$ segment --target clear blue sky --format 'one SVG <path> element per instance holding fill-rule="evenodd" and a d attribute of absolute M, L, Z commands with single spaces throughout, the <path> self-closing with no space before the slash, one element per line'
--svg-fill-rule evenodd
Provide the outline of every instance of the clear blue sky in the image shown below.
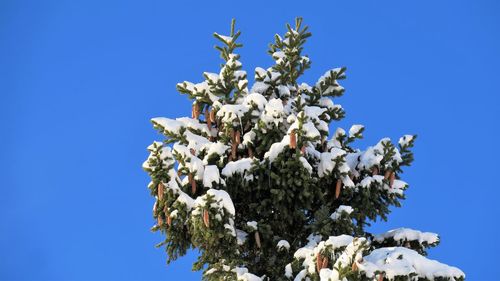
<path fill-rule="evenodd" d="M 396 139 L 406 133 L 418 133 L 415 162 L 403 178 L 411 184 L 407 200 L 389 216 L 389 222 L 376 224 L 371 230 L 378 232 L 402 226 L 440 233 L 442 244 L 430 252 L 430 257 L 461 268 L 471 280 L 492 280 L 500 278 L 497 256 L 500 248 L 497 242 L 500 188 L 497 178 L 499 166 L 500 74 L 500 5 L 495 1 L 329 1 L 321 5 L 311 1 L 198 1 L 33 1 L 0 1 L 0 170 L 2 194 L 0 198 L 0 279 L 95 280 L 199 280 L 200 274 L 190 270 L 195 255 L 191 254 L 166 267 L 164 251 L 152 247 L 162 238 L 150 232 L 152 200 L 146 187 L 148 180 L 140 165 L 147 155 L 145 148 L 153 139 L 161 139 L 150 126 L 149 119 L 156 116 L 178 117 L 190 114 L 189 100 L 175 92 L 175 84 L 183 80 L 200 81 L 202 71 L 217 71 L 219 62 L 211 32 L 228 32 L 230 18 L 235 17 L 242 32 L 242 63 L 250 74 L 256 66 L 268 67 L 273 62 L 265 52 L 275 33 L 284 33 L 284 23 L 293 21 L 295 16 L 303 16 L 314 34 L 305 47 L 314 64 L 303 80 L 312 83 L 329 68 L 347 66 L 346 95 L 338 100 L 347 110 L 347 118 L 339 124 L 346 128 L 357 123 L 366 125 L 365 139 L 358 144 L 364 148 L 386 136 Z"/>

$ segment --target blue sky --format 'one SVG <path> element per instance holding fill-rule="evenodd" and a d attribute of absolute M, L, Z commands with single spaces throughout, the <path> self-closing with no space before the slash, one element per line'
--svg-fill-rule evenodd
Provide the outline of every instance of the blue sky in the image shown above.
<path fill-rule="evenodd" d="M 497 182 L 499 127 L 500 6 L 497 1 L 355 1 L 326 1 L 320 4 L 310 1 L 184 1 L 21 1 L 0 1 L 0 170 L 2 194 L 0 198 L 0 280 L 199 280 L 200 274 L 190 270 L 195 254 L 191 254 L 166 267 L 164 251 L 153 247 L 162 237 L 150 232 L 152 199 L 146 188 L 148 178 L 140 167 L 147 154 L 145 148 L 151 141 L 162 138 L 150 127 L 149 118 L 157 116 L 176 117 L 190 115 L 189 101 L 175 91 L 175 84 L 183 80 L 200 81 L 202 71 L 217 71 L 220 61 L 214 48 L 213 32 L 228 33 L 230 18 L 235 17 L 245 45 L 241 52 L 244 68 L 251 74 L 256 66 L 268 67 L 272 62 L 266 51 L 275 33 L 283 33 L 285 22 L 292 22 L 295 16 L 303 16 L 313 34 L 305 49 L 314 64 L 302 81 L 312 83 L 329 68 L 348 66 L 345 96 L 336 100 L 347 110 L 347 118 L 338 124 L 345 128 L 358 123 L 366 125 L 365 139 L 357 144 L 363 148 L 386 136 L 396 139 L 403 134 L 414 133 L 419 135 L 415 148 L 416 160 L 403 178 L 411 184 L 402 208 L 395 209 L 386 223 L 377 223 L 371 228 L 375 233 L 402 226 L 440 233 L 442 245 L 430 251 L 430 257 L 461 268 L 471 280 L 492 280 L 500 276 L 497 257 L 500 247 L 497 243 L 500 187 Z"/>

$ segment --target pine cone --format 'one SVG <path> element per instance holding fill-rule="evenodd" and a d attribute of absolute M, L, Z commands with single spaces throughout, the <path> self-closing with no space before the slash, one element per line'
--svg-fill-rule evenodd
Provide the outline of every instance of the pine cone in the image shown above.
<path fill-rule="evenodd" d="M 191 148 L 190 148 L 190 152 L 194 157 L 196 152 L 195 149 Z"/>
<path fill-rule="evenodd" d="M 395 175 L 394 171 L 393 173 L 392 171 L 390 178 L 390 186 L 392 187 L 396 178 Z"/>
<path fill-rule="evenodd" d="M 384 273 L 380 273 L 378 277 L 378 281 L 383 281 L 384 277 Z"/>
<path fill-rule="evenodd" d="M 389 180 L 390 176 L 391 178 L 392 171 L 390 170 L 386 170 L 385 175 L 384 173 L 384 178 L 385 180 Z"/>
<path fill-rule="evenodd" d="M 158 225 L 159 226 L 161 227 L 163 224 L 163 219 L 161 215 L 159 215 L 157 219 Z"/>
<path fill-rule="evenodd" d="M 161 181 L 158 185 L 157 192 L 158 194 L 158 198 L 160 201 L 163 200 L 164 193 L 165 189 L 164 191 L 164 186 L 162 182 Z"/>
<path fill-rule="evenodd" d="M 230 131 L 231 140 L 234 144 L 236 136 L 236 131 L 233 129 L 230 130 Z"/>
<path fill-rule="evenodd" d="M 342 185 L 342 182 L 339 178 L 336 183 L 335 195 L 335 199 L 338 199 L 339 198 Z"/>
<path fill-rule="evenodd" d="M 170 226 L 171 224 L 171 218 L 168 212 L 168 208 L 167 205 L 165 205 L 163 211 L 164 214 L 167 219 L 167 225 Z"/>
<path fill-rule="evenodd" d="M 241 142 L 241 135 L 240 131 L 236 131 L 235 136 L 235 143 L 239 145 Z"/>
<path fill-rule="evenodd" d="M 215 112 L 216 111 L 212 109 L 209 113 L 209 119 L 211 122 L 212 123 L 216 123 Z"/>
<path fill-rule="evenodd" d="M 235 160 L 237 158 L 236 153 L 237 155 L 237 144 L 235 143 L 232 144 L 231 155 L 231 160 Z"/>
<path fill-rule="evenodd" d="M 248 147 L 248 154 L 249 158 L 252 158 L 253 156 L 253 151 L 251 147 Z"/>
<path fill-rule="evenodd" d="M 198 103 L 196 101 L 193 105 L 192 116 L 194 119 L 198 119 L 199 117 L 200 112 Z"/>
<path fill-rule="evenodd" d="M 208 129 L 210 130 L 212 126 L 212 121 L 210 119 L 210 111 L 208 110 L 208 106 L 205 111 L 205 120 L 207 124 Z"/>
<path fill-rule="evenodd" d="M 189 182 L 191 186 L 192 194 L 195 194 L 197 189 L 197 185 L 195 180 L 194 179 L 192 174 L 190 172 L 189 177 Z"/>
<path fill-rule="evenodd" d="M 301 153 L 301 155 L 305 155 L 306 147 L 304 146 L 302 146 L 300 151 Z"/>
<path fill-rule="evenodd" d="M 316 268 L 318 273 L 319 273 L 321 269 L 323 264 L 323 260 L 322 256 L 318 253 L 317 252 L 316 259 Z"/>
<path fill-rule="evenodd" d="M 326 268 L 328 267 L 328 263 L 329 261 L 327 257 L 324 257 L 322 262 L 321 269 Z"/>
<path fill-rule="evenodd" d="M 373 166 L 372 169 L 372 177 L 374 175 L 378 175 L 379 171 L 378 167 L 377 166 Z"/>
<path fill-rule="evenodd" d="M 358 262 L 354 261 L 351 268 L 352 271 L 357 271 L 358 269 L 357 263 Z"/>
<path fill-rule="evenodd" d="M 292 131 L 290 134 L 290 145 L 289 145 L 291 149 L 295 149 L 296 147 L 297 140 L 296 137 L 296 132 L 297 131 L 293 130 Z"/>
<path fill-rule="evenodd" d="M 204 210 L 203 215 L 203 219 L 204 225 L 208 228 L 210 227 L 209 214 L 208 210 Z"/>
<path fill-rule="evenodd" d="M 256 230 L 254 235 L 257 248 L 261 249 L 259 248 L 261 248 L 261 243 L 260 236 L 258 230 L 257 232 Z"/>

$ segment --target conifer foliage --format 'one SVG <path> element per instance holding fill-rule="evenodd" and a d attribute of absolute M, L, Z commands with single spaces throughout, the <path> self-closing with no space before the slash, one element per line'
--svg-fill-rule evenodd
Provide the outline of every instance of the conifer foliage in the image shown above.
<path fill-rule="evenodd" d="M 435 234 L 403 228 L 376 235 L 366 232 L 365 227 L 377 219 L 386 220 L 391 206 L 399 206 L 408 185 L 401 179 L 404 166 L 409 166 L 413 159 L 412 149 L 416 135 L 404 135 L 396 144 L 386 137 L 367 149 L 354 148 L 353 142 L 363 136 L 363 125 L 353 125 L 347 132 L 339 127 L 330 134 L 329 124 L 344 117 L 344 109 L 332 101 L 345 93 L 340 81 L 346 78 L 346 67 L 330 69 L 312 85 L 297 81 L 312 62 L 303 52 L 304 43 L 311 33 L 298 17 L 294 26 L 288 25 L 284 36 L 276 35 L 268 50 L 275 64 L 266 69 L 256 68 L 252 87 L 236 52 L 243 45 L 237 42 L 240 35 L 232 21 L 229 35 L 213 34 L 220 44 L 216 47 L 223 62 L 218 73 L 205 72 L 201 83 L 182 82 L 177 85 L 177 90 L 192 100 L 191 116 L 173 119 L 160 117 L 152 119 L 153 127 L 166 137 L 161 143 L 156 141 L 148 147 L 150 155 L 143 165 L 151 178 L 149 189 L 154 199 L 153 216 L 156 222 L 152 230 L 165 233 L 165 240 L 156 246 L 166 248 L 167 264 L 183 255 L 191 248 L 198 248 L 200 255 L 192 270 L 203 270 L 204 280 L 464 280 L 464 273 L 458 269 L 426 258 L 426 249 L 438 245 L 439 237 Z"/>

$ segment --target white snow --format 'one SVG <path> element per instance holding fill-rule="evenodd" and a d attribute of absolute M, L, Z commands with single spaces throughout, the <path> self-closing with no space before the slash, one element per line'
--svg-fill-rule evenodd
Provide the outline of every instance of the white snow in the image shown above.
<path fill-rule="evenodd" d="M 294 280 L 295 281 L 301 281 L 305 279 L 303 278 L 305 278 L 307 274 L 307 270 L 305 269 L 304 269 L 300 271 L 296 276 Z"/>
<path fill-rule="evenodd" d="M 325 74 L 324 75 L 320 77 L 316 84 L 317 89 L 321 89 L 323 85 L 325 85 L 327 77 L 329 79 L 333 78 L 336 74 L 340 72 L 340 68 L 336 68 L 325 72 Z M 331 85 L 329 85 L 327 89 L 326 89 L 320 94 L 327 95 L 331 95 L 333 92 L 342 90 L 344 88 L 338 84 L 336 80 L 334 80 Z"/>
<path fill-rule="evenodd" d="M 274 161 L 277 157 L 283 150 L 286 147 L 284 146 L 288 146 L 290 142 L 290 138 L 289 135 L 285 135 L 282 140 L 281 142 L 277 142 L 272 144 L 270 148 L 264 155 L 264 159 L 269 159 L 270 161 L 271 162 L 275 162 Z"/>
<path fill-rule="evenodd" d="M 194 149 L 197 153 L 203 147 L 208 144 L 211 143 L 208 139 L 204 137 L 193 133 L 189 131 L 185 131 L 184 134 L 185 137 L 188 142 L 188 146 L 186 147 Z"/>
<path fill-rule="evenodd" d="M 254 83 L 250 91 L 250 92 L 261 93 L 259 94 L 266 92 L 270 85 L 263 82 L 258 81 Z"/>
<path fill-rule="evenodd" d="M 449 266 L 422 256 L 415 251 L 404 247 L 390 247 L 373 250 L 369 255 L 363 257 L 363 262 L 358 264 L 358 268 L 365 273 L 367 277 L 371 278 L 375 277 L 377 271 L 385 273 L 385 278 L 392 279 L 398 276 L 407 276 L 410 274 L 415 274 L 421 278 L 425 278 L 432 280 L 439 277 L 446 278 L 454 278 L 465 277 L 465 275 L 462 271 L 455 267 Z"/>
<path fill-rule="evenodd" d="M 330 236 L 324 243 L 325 246 L 329 246 L 331 245 L 333 250 L 344 247 L 351 243 L 353 240 L 355 238 L 349 235 L 341 234 L 343 235 L 335 236 Z M 319 247 L 320 247 L 322 242 L 320 242 L 318 246 Z"/>
<path fill-rule="evenodd" d="M 378 166 L 383 158 L 383 155 L 381 151 L 379 151 L 372 147 L 370 147 L 360 155 L 359 164 L 358 163 L 358 168 L 368 170 L 372 167 L 374 166 Z"/>
<path fill-rule="evenodd" d="M 278 85 L 278 89 L 280 97 L 280 98 L 285 97 L 289 97 L 290 95 L 290 91 L 289 87 L 284 85 L 280 85 L 279 87 Z"/>
<path fill-rule="evenodd" d="M 178 214 L 178 210 L 173 210 L 175 211 L 173 211 L 168 215 L 172 218 L 176 218 Z"/>
<path fill-rule="evenodd" d="M 201 123 L 197 120 L 187 117 L 183 117 L 175 119 L 176 120 L 163 117 L 158 117 L 150 119 L 155 127 L 163 129 L 164 133 L 168 133 L 176 135 L 180 133 L 180 128 L 190 128 L 191 130 L 198 131 L 207 135 L 212 136 L 211 132 L 206 125 Z"/>
<path fill-rule="evenodd" d="M 159 126 L 165 131 L 174 134 L 179 134 L 180 129 L 185 125 L 183 123 L 176 120 L 171 119 L 163 117 L 155 117 L 157 118 L 152 118 L 151 121 L 155 126 Z"/>
<path fill-rule="evenodd" d="M 361 132 L 364 128 L 364 126 L 362 125 L 352 125 L 350 129 L 349 130 L 349 136 L 352 137 L 353 137 L 357 134 Z"/>
<path fill-rule="evenodd" d="M 344 163 L 339 167 L 336 167 L 335 159 L 340 158 L 346 155 L 346 151 L 343 150 L 339 148 L 334 147 L 329 151 L 331 152 L 325 152 L 321 153 L 320 158 L 320 162 L 318 166 L 318 173 L 319 177 L 322 177 L 330 173 L 336 168 L 341 172 L 345 172 L 349 171 L 349 167 Z"/>
<path fill-rule="evenodd" d="M 208 164 L 208 159 L 214 154 L 221 156 L 225 155 L 226 153 L 230 148 L 230 147 L 221 142 L 217 141 L 219 142 L 211 142 L 203 146 L 202 150 L 206 150 L 206 155 L 203 160 L 204 164 Z"/>
<path fill-rule="evenodd" d="M 151 152 L 147 159 L 143 163 L 142 167 L 148 170 L 155 171 L 156 169 L 160 169 L 165 168 L 172 164 L 174 164 L 173 155 L 172 155 L 170 147 L 162 146 L 164 145 L 160 142 L 155 141 L 153 144 L 149 145 L 147 149 Z M 158 157 L 160 158 L 161 162 L 162 163 L 158 166 L 152 166 L 150 165 L 150 161 L 157 158 L 156 154 L 159 153 Z"/>
<path fill-rule="evenodd" d="M 408 145 L 414 138 L 414 136 L 412 135 L 404 135 L 404 136 L 400 138 L 398 142 L 401 147 L 408 146 Z"/>
<path fill-rule="evenodd" d="M 299 160 L 302 164 L 305 169 L 311 174 L 312 174 L 313 169 L 312 167 L 306 159 L 307 158 L 301 157 L 300 156 Z"/>
<path fill-rule="evenodd" d="M 243 135 L 243 139 L 242 143 L 244 146 L 248 146 L 249 144 L 253 144 L 253 142 L 256 136 L 256 133 L 252 130 Z"/>
<path fill-rule="evenodd" d="M 336 209 L 336 211 L 335 212 L 331 214 L 330 218 L 335 221 L 339 219 L 343 213 L 346 213 L 348 215 L 352 213 L 353 212 L 353 208 L 351 206 L 341 205 Z"/>
<path fill-rule="evenodd" d="M 396 241 L 404 242 L 407 241 L 417 241 L 421 244 L 425 242 L 428 244 L 433 244 L 439 242 L 439 237 L 436 233 L 428 232 L 423 232 L 415 230 L 408 228 L 397 228 L 381 234 L 374 236 L 374 240 L 378 242 L 383 242 L 385 239 L 392 238 Z"/>
<path fill-rule="evenodd" d="M 317 106 L 305 106 L 304 109 L 305 115 L 309 117 L 312 120 L 318 120 L 321 118 L 319 118 L 327 109 Z"/>
<path fill-rule="evenodd" d="M 237 267 L 232 270 L 236 273 L 238 281 L 262 281 L 263 279 L 251 273 L 249 273 L 247 268 L 241 267 Z"/>
<path fill-rule="evenodd" d="M 341 148 L 342 148 L 342 146 L 340 142 L 339 143 L 338 138 L 341 138 L 346 135 L 345 131 L 344 129 L 339 127 L 340 128 L 337 128 L 333 136 L 328 142 L 328 148 L 334 147 Z"/>
<path fill-rule="evenodd" d="M 239 229 L 236 229 L 237 244 L 239 245 L 243 245 L 246 242 L 248 234 L 244 231 Z"/>
<path fill-rule="evenodd" d="M 185 193 L 180 190 L 178 190 L 179 194 L 178 198 L 176 199 L 176 203 L 177 202 L 185 204 L 188 210 L 188 211 L 194 208 L 195 206 L 195 200 Z"/>
<path fill-rule="evenodd" d="M 252 166 L 253 160 L 252 158 L 242 158 L 242 159 L 235 161 L 229 162 L 222 170 L 221 174 L 225 176 L 225 177 L 229 177 L 232 176 L 237 173 L 242 174 L 246 171 L 250 170 Z"/>
<path fill-rule="evenodd" d="M 265 107 L 263 114 L 261 115 L 261 119 L 266 125 L 273 124 L 277 127 L 279 123 L 283 123 L 283 117 L 284 110 L 283 105 L 281 99 L 272 99 L 270 100 L 269 100 Z"/>
<path fill-rule="evenodd" d="M 234 236 L 232 237 L 237 237 L 237 233 L 233 223 L 226 223 L 225 225 L 224 223 L 224 228 L 228 230 L 229 230 L 230 235 Z"/>
<path fill-rule="evenodd" d="M 208 188 L 212 187 L 213 182 L 218 183 L 220 182 L 220 178 L 219 171 L 218 167 L 215 165 L 207 165 L 206 167 L 205 165 L 205 170 L 203 179 L 203 183 L 204 187 L 208 187 Z"/>
<path fill-rule="evenodd" d="M 264 110 L 264 108 L 267 103 L 267 101 L 265 97 L 258 93 L 251 93 L 245 97 L 244 104 L 250 107 L 253 105 L 255 105 L 258 109 L 260 111 Z"/>
<path fill-rule="evenodd" d="M 259 77 L 257 76 L 263 77 L 266 76 L 267 71 L 264 69 L 260 67 L 256 67 L 255 69 L 256 77 L 254 78 L 258 78 Z M 257 75 L 258 73 L 258 76 Z"/>
<path fill-rule="evenodd" d="M 288 263 L 285 267 L 285 277 L 290 278 L 294 277 L 293 276 L 293 272 L 292 267 L 290 262 L 289 265 Z"/>
<path fill-rule="evenodd" d="M 210 189 L 207 192 L 207 194 L 214 196 L 215 201 L 217 201 L 219 207 L 222 207 L 227 210 L 228 213 L 234 216 L 235 214 L 235 209 L 232 201 L 229 195 L 226 191 L 222 190 Z"/>
<path fill-rule="evenodd" d="M 224 104 L 217 112 L 217 116 L 221 118 L 221 120 L 225 123 L 233 123 L 238 122 L 249 109 L 247 106 L 240 104 Z"/>
<path fill-rule="evenodd" d="M 289 242 L 285 240 L 280 240 L 277 244 L 277 248 L 280 249 L 284 249 L 289 250 L 290 246 Z"/>
<path fill-rule="evenodd" d="M 247 226 L 248 226 L 254 230 L 257 230 L 258 228 L 258 223 L 255 221 L 249 221 L 248 223 L 247 221 Z"/>
<path fill-rule="evenodd" d="M 206 78 L 208 80 L 214 83 L 215 83 L 219 82 L 220 78 L 219 79 L 219 74 L 207 72 L 204 72 L 203 74 Z"/>

